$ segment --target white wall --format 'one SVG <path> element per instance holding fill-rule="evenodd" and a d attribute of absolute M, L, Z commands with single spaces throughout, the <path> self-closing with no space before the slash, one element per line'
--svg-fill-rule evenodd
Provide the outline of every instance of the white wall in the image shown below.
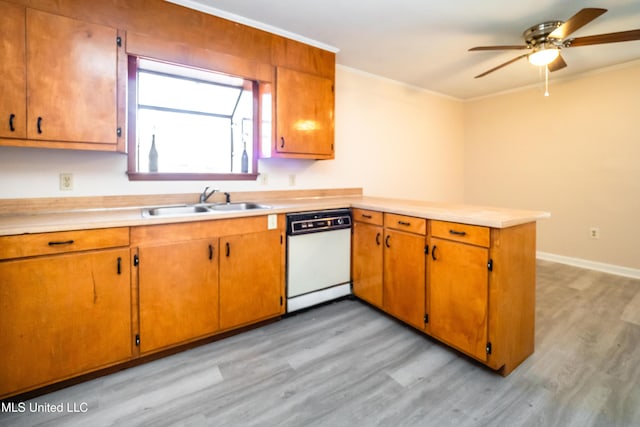
<path fill-rule="evenodd" d="M 524 90 L 469 102 L 465 106 L 465 201 L 469 203 L 551 211 L 552 218 L 538 222 L 538 249 L 543 252 L 636 269 L 640 269 L 640 229 L 637 224 L 640 213 L 640 61 L 627 65 L 564 81 L 551 80 L 550 97 L 545 98 L 539 89 Z M 600 228 L 600 239 L 591 239 L 589 233 L 591 226 Z"/>
<path fill-rule="evenodd" d="M 336 72 L 336 159 L 328 161 L 277 159 L 260 160 L 259 171 L 267 176 L 267 183 L 235 181 L 210 182 L 200 181 L 176 182 L 157 182 L 129 181 L 126 174 L 126 158 L 125 154 L 7 147 L 0 147 L 0 198 L 64 197 L 102 195 L 197 193 L 206 185 L 230 191 L 363 187 L 365 194 L 420 199 L 463 201 L 463 133 L 460 125 L 463 119 L 463 106 L 460 102 L 339 66 Z M 59 191 L 58 175 L 63 172 L 69 172 L 74 174 L 74 191 Z M 291 174 L 296 174 L 296 185 L 291 187 L 288 180 Z"/>

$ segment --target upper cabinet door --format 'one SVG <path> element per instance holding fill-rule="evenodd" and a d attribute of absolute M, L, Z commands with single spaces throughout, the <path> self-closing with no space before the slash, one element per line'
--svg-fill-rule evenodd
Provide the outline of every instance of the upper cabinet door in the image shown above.
<path fill-rule="evenodd" d="M 117 61 L 118 57 L 117 30 L 109 27 L 79 21 L 34 10 L 28 9 L 26 22 L 27 66 L 27 134 L 29 139 L 110 144 L 117 144 Z"/>
<path fill-rule="evenodd" d="M 25 64 L 25 8 L 0 1 L 0 73 L 2 77 L 0 81 L 0 137 L 15 138 L 24 138 L 26 134 L 26 99 L 25 95 L 26 87 Z"/>
<path fill-rule="evenodd" d="M 276 76 L 276 132 L 275 151 L 279 154 L 288 154 L 292 157 L 330 159 L 334 157 L 334 89 L 332 80 L 306 73 L 279 67 Z"/>

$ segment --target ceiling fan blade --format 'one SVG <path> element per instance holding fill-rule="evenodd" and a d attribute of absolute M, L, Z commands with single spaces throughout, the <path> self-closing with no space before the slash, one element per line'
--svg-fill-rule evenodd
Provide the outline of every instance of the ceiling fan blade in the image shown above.
<path fill-rule="evenodd" d="M 632 30 L 612 33 L 608 33 L 571 39 L 567 42 L 565 47 L 573 47 L 620 42 L 640 40 L 640 28 L 635 30 Z"/>
<path fill-rule="evenodd" d="M 526 45 L 505 45 L 501 46 L 482 46 L 470 48 L 469 51 L 482 51 L 503 50 L 515 50 L 526 49 L 529 47 Z"/>
<path fill-rule="evenodd" d="M 518 60 L 528 56 L 528 54 L 523 54 L 502 64 L 474 77 L 475 78 L 479 78 L 484 76 L 508 65 Z"/>
<path fill-rule="evenodd" d="M 584 8 L 570 18 L 563 24 L 549 34 L 548 38 L 564 39 L 577 30 L 603 14 L 608 11 L 607 9 L 595 8 Z"/>
<path fill-rule="evenodd" d="M 560 54 L 554 61 L 547 65 L 548 68 L 550 72 L 558 71 L 559 70 L 568 66 Z"/>

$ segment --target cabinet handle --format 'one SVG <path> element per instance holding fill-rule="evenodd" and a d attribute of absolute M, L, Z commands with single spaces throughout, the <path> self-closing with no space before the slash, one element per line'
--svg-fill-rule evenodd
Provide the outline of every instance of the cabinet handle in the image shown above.
<path fill-rule="evenodd" d="M 283 148 L 284 148 L 285 142 L 285 138 L 283 137 L 279 138 L 281 139 L 281 143 L 280 147 Z"/>
<path fill-rule="evenodd" d="M 372 219 L 372 215 L 368 214 L 364 214 L 363 212 L 362 217 L 368 219 Z"/>
<path fill-rule="evenodd" d="M 42 134 L 42 117 L 38 117 L 37 120 L 37 132 L 38 134 Z"/>
<path fill-rule="evenodd" d="M 410 222 L 402 221 L 398 221 L 398 224 L 401 225 L 406 226 L 410 226 L 411 224 Z"/>
<path fill-rule="evenodd" d="M 121 257 L 118 257 L 117 260 L 117 274 L 120 275 L 121 273 Z"/>
<path fill-rule="evenodd" d="M 390 248 L 390 235 L 387 235 L 385 239 L 385 246 L 388 248 Z"/>
<path fill-rule="evenodd" d="M 209 260 L 212 260 L 213 259 L 213 255 L 214 251 L 213 245 L 209 244 L 208 249 L 209 247 Z"/>
<path fill-rule="evenodd" d="M 230 255 L 230 246 L 229 242 L 226 242 L 226 256 L 229 257 Z"/>
<path fill-rule="evenodd" d="M 466 232 L 464 231 L 458 231 L 451 229 L 450 228 L 449 233 L 453 235 L 464 236 L 466 235 Z"/>
<path fill-rule="evenodd" d="M 375 241 L 376 239 L 376 243 L 378 246 L 382 243 L 380 241 L 381 235 L 381 234 L 379 231 L 376 235 Z"/>
<path fill-rule="evenodd" d="M 434 245 L 432 249 L 431 255 L 433 260 L 433 261 L 437 261 L 436 254 L 436 252 L 437 246 Z"/>
<path fill-rule="evenodd" d="M 69 240 L 65 241 L 51 241 L 47 243 L 49 244 L 47 245 L 52 246 L 69 245 L 74 243 L 74 240 Z"/>
<path fill-rule="evenodd" d="M 10 114 L 9 123 L 9 127 L 11 132 L 14 132 L 15 130 L 14 124 L 15 114 L 11 113 L 13 114 Z"/>

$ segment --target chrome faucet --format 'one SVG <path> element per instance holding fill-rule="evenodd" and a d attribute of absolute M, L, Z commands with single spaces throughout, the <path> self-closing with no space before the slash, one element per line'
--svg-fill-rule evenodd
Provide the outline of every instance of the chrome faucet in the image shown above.
<path fill-rule="evenodd" d="M 231 202 L 231 194 L 228 192 L 226 192 L 224 193 L 225 197 L 226 204 L 230 204 Z"/>
<path fill-rule="evenodd" d="M 200 195 L 199 199 L 199 203 L 205 203 L 214 193 L 218 191 L 218 189 L 212 189 L 211 192 L 207 193 L 207 190 L 210 188 L 207 186 Z"/>

